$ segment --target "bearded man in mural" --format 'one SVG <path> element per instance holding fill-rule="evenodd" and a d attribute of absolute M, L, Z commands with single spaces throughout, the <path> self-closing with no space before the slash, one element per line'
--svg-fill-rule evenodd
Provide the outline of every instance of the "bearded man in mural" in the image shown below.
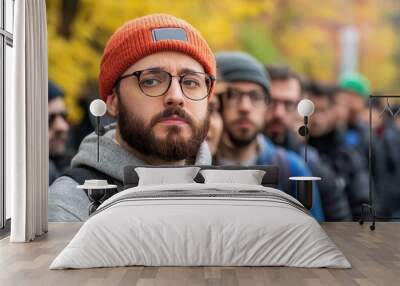
<path fill-rule="evenodd" d="M 208 99 L 213 92 L 216 70 L 215 58 L 208 44 L 196 29 L 183 20 L 164 14 L 154 14 L 127 22 L 112 35 L 105 48 L 101 62 L 99 80 L 100 96 L 106 102 L 108 114 L 116 118 L 116 123 L 106 126 L 104 135 L 100 137 L 100 160 L 97 162 L 97 135 L 93 132 L 82 141 L 77 154 L 71 161 L 72 170 L 56 180 L 49 188 L 49 221 L 83 221 L 88 217 L 89 199 L 84 191 L 77 189 L 79 184 L 76 175 L 89 174 L 93 177 L 111 179 L 111 183 L 122 184 L 124 165 L 207 165 L 211 164 L 211 156 L 208 146 L 205 142 L 209 124 Z"/>

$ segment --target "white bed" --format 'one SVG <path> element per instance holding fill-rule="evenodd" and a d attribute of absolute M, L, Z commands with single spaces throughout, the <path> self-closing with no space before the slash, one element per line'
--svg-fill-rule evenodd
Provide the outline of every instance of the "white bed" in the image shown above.
<path fill-rule="evenodd" d="M 134 187 L 118 193 L 103 203 L 96 212 L 86 222 L 68 245 L 51 264 L 50 269 L 106 267 L 135 265 L 158 266 L 276 266 L 350 268 L 350 263 L 326 234 L 317 222 L 300 203 L 290 196 L 276 189 L 262 186 L 239 184 L 207 184 L 189 183 L 179 184 Z"/>

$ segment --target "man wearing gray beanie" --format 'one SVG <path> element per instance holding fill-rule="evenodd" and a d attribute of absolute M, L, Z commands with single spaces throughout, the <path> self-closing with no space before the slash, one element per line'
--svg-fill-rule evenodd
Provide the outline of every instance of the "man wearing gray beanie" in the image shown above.
<path fill-rule="evenodd" d="M 270 99 L 270 84 L 269 77 L 262 64 L 249 54 L 242 52 L 232 51 L 216 53 L 217 67 L 220 79 L 226 83 L 227 89 L 218 95 L 221 99 L 222 106 L 221 113 L 224 123 L 224 129 L 218 154 L 221 165 L 239 165 L 243 166 L 256 165 L 278 165 L 280 172 L 280 189 L 294 196 L 296 187 L 290 185 L 289 176 L 309 176 L 310 172 L 298 155 L 292 152 L 276 146 L 267 138 L 263 134 L 267 105 Z M 314 187 L 312 214 L 318 221 L 323 221 L 324 217 L 318 190 Z"/>

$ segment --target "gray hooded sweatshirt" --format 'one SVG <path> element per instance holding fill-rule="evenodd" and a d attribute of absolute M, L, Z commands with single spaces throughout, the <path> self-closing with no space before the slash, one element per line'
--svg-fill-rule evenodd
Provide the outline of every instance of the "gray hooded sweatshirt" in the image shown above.
<path fill-rule="evenodd" d="M 80 145 L 78 153 L 71 161 L 71 167 L 75 167 L 85 165 L 93 168 L 119 181 L 123 182 L 123 170 L 126 165 L 149 165 L 124 149 L 115 142 L 115 123 L 106 127 L 107 131 L 104 135 L 100 137 L 100 153 L 99 162 L 97 162 L 97 135 L 93 133 L 87 136 Z M 66 176 L 61 176 L 49 187 L 48 208 L 48 215 L 49 221 L 85 221 L 88 217 L 88 213 L 90 202 L 85 192 L 81 189 L 77 189 L 78 183 L 70 177 Z M 207 143 L 203 142 L 198 151 L 196 158 L 195 165 L 211 165 L 211 155 Z"/>

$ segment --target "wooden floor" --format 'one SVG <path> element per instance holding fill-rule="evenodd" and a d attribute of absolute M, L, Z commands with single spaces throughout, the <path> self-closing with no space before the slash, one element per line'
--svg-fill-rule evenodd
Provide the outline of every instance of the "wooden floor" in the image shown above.
<path fill-rule="evenodd" d="M 375 231 L 369 231 L 369 224 L 361 226 L 356 223 L 324 223 L 323 227 L 349 260 L 354 268 L 348 270 L 328 269 L 312 269 L 281 267 L 131 267 L 76 270 L 48 270 L 49 265 L 55 257 L 66 245 L 80 227 L 81 223 L 50 223 L 48 234 L 32 243 L 24 244 L 9 243 L 8 237 L 0 241 L 0 286 L 35 285 L 50 285 L 54 286 L 63 285 L 73 286 L 78 285 L 138 285 L 142 286 L 163 285 L 171 286 L 186 285 L 253 285 L 257 286 L 266 285 L 378 285 L 386 286 L 400 285 L 400 223 L 379 222 Z"/>

